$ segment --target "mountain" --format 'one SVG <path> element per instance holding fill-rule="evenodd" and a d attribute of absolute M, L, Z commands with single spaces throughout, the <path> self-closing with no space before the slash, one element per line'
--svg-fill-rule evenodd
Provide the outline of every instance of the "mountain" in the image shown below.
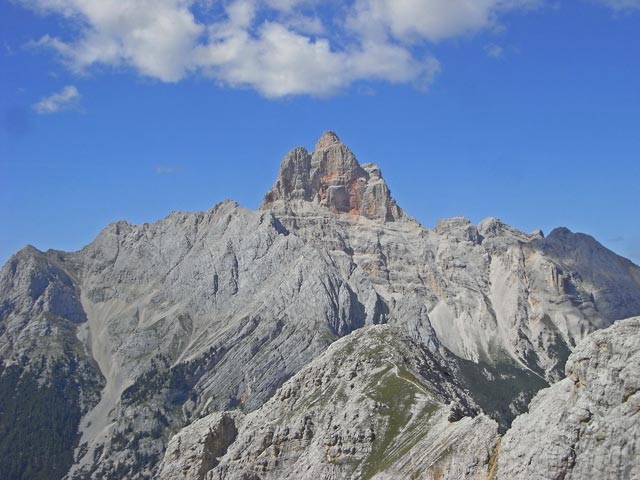
<path fill-rule="evenodd" d="M 286 440 L 287 461 L 275 469 L 267 463 L 265 478 L 295 478 L 306 467 L 317 474 L 356 479 L 379 473 L 376 461 L 405 473 L 403 462 L 420 455 L 426 443 L 448 449 L 489 451 L 539 390 L 564 378 L 568 356 L 588 335 L 625 318 L 640 315 L 640 267 L 604 248 L 591 237 L 559 228 L 544 237 L 541 232 L 523 233 L 492 217 L 475 225 L 463 218 L 441 220 L 433 231 L 423 227 L 397 205 L 377 165 L 361 164 L 335 133 L 325 132 L 311 153 L 299 147 L 284 157 L 277 180 L 257 212 L 227 200 L 202 213 L 173 213 L 155 224 L 133 225 L 122 221 L 108 226 L 93 242 L 78 252 L 40 251 L 28 246 L 10 258 L 0 272 L 0 470 L 10 479 L 145 479 L 180 471 L 179 441 L 192 442 L 192 431 L 217 431 L 212 440 L 194 440 L 193 450 L 210 452 L 194 478 L 234 478 L 237 464 L 257 473 L 263 467 L 256 440 L 270 418 L 278 427 L 303 437 Z M 328 470 L 318 462 L 334 427 L 351 452 Z M 297 393 L 287 401 L 295 411 L 282 413 L 282 387 Z M 463 458 L 442 465 L 455 479 Z M 337 419 L 335 412 L 360 415 L 363 420 Z M 438 455 L 433 454 L 410 464 L 425 465 Z M 314 414 L 304 411 L 316 399 L 318 407 Z M 356 434 L 371 442 L 343 440 Z M 418 421 L 426 415 L 431 423 L 428 429 Z M 399 430 L 410 436 L 397 440 Z M 262 452 L 275 448 L 269 441 Z"/>

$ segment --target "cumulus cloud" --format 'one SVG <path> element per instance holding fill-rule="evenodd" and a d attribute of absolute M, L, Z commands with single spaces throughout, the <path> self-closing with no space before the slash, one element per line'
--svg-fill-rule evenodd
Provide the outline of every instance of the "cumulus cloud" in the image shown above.
<path fill-rule="evenodd" d="M 38 43 L 56 50 L 72 69 L 79 72 L 94 64 L 103 64 L 115 66 L 132 66 L 141 74 L 167 82 L 177 81 L 183 78 L 190 62 L 191 53 L 199 37 L 204 30 L 204 26 L 198 23 L 189 8 L 189 2 L 176 0 L 25 0 L 27 4 L 45 13 L 57 13 L 67 18 L 71 25 L 80 25 L 77 38 L 67 41 L 54 37 L 44 36 Z"/>
<path fill-rule="evenodd" d="M 362 33 L 378 35 L 382 32 L 388 31 L 393 37 L 406 41 L 418 42 L 426 39 L 435 42 L 458 35 L 474 32 L 494 26 L 498 23 L 498 15 L 510 10 L 531 8 L 539 5 L 539 0 L 357 0 L 355 7 L 355 14 L 350 18 L 351 26 Z"/>
<path fill-rule="evenodd" d="M 81 96 L 77 88 L 73 84 L 65 87 L 60 91 L 52 94 L 42 99 L 33 106 L 35 111 L 41 114 L 49 114 L 73 108 L 77 106 L 81 98 Z"/>
<path fill-rule="evenodd" d="M 501 14 L 514 9 L 532 8 L 540 0 L 353 0 L 346 2 L 331 0 L 232 0 L 225 2 L 204 0 L 16 0 L 32 9 L 65 18 L 75 31 L 68 39 L 46 35 L 36 42 L 58 53 L 72 71 L 82 72 L 95 65 L 132 69 L 141 75 L 167 82 L 176 82 L 190 75 L 205 75 L 224 85 L 254 89 L 268 97 L 308 94 L 320 96 L 333 94 L 356 82 L 373 81 L 413 84 L 426 89 L 440 71 L 440 62 L 429 53 L 429 45 L 449 38 L 495 27 Z"/>

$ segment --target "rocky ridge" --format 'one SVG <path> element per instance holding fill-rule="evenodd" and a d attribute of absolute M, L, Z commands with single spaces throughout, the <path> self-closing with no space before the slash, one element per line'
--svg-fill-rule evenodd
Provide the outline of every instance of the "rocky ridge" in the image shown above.
<path fill-rule="evenodd" d="M 180 470 L 173 468 L 178 450 L 192 451 L 192 441 L 200 446 L 207 423 L 214 426 L 203 437 L 211 438 L 220 421 L 219 414 L 214 414 L 185 429 L 170 441 L 160 480 L 226 480 L 251 478 L 270 479 L 361 478 L 411 478 L 436 472 L 449 478 L 462 478 L 463 474 L 486 470 L 498 436 L 496 422 L 479 413 L 479 407 L 451 374 L 451 367 L 444 358 L 434 354 L 389 326 L 373 326 L 361 329 L 336 342 L 323 354 L 282 386 L 273 398 L 260 408 L 238 421 L 236 438 L 205 475 L 201 474 L 204 457 L 197 457 Z"/>
<path fill-rule="evenodd" d="M 274 187 L 267 193 L 261 211 L 255 213 L 228 200 L 203 213 L 175 213 L 154 224 L 132 225 L 122 221 L 108 226 L 93 243 L 78 252 L 38 251 L 30 246 L 15 254 L 0 272 L 0 402 L 8 406 L 21 384 L 56 385 L 62 371 L 69 384 L 61 390 L 36 389 L 41 408 L 56 397 L 74 414 L 63 420 L 64 427 L 40 424 L 13 428 L 12 417 L 0 415 L 0 428 L 37 438 L 43 430 L 66 432 L 63 453 L 48 445 L 46 458 L 64 458 L 59 468 L 70 479 L 157 478 L 167 445 L 182 428 L 198 428 L 199 420 L 231 409 L 240 440 L 250 430 L 241 423 L 275 399 L 278 388 L 321 356 L 338 338 L 386 323 L 401 344 L 389 348 L 431 358 L 434 372 L 449 372 L 437 381 L 465 394 L 445 395 L 425 376 L 417 381 L 442 408 L 455 398 L 467 398 L 463 413 L 475 419 L 458 422 L 461 446 L 476 436 L 475 422 L 490 425 L 494 418 L 503 432 L 539 389 L 564 377 L 565 362 L 576 345 L 591 333 L 626 317 L 640 314 L 640 269 L 586 236 L 558 228 L 545 238 L 539 231 L 528 235 L 491 218 L 475 225 L 463 218 L 443 220 L 432 231 L 421 226 L 397 206 L 377 167 L 359 163 L 333 132 L 326 132 L 311 153 L 298 148 L 285 157 Z M 9 464 L 19 479 L 35 465 L 25 462 Z M 221 446 L 219 472 L 229 464 Z M 213 448 L 205 441 L 192 452 Z M 402 458 L 393 467 L 402 471 Z M 216 460 L 208 459 L 207 472 Z"/>
<path fill-rule="evenodd" d="M 217 413 L 186 428 L 170 442 L 159 480 L 311 479 L 315 478 L 392 479 L 406 478 L 471 479 L 634 479 L 639 475 L 640 419 L 640 316 L 594 333 L 577 346 L 567 362 L 567 378 L 540 392 L 532 402 L 527 413 L 519 416 L 504 436 L 500 437 L 496 423 L 477 411 L 471 399 L 446 374 L 448 366 L 388 326 L 366 327 L 335 343 L 322 355 L 285 384 L 267 404 L 238 422 L 237 436 L 203 474 L 204 456 L 189 457 L 191 462 L 176 470 L 174 458 L 185 458 L 176 451 L 219 435 L 215 433 L 221 417 Z"/>
<path fill-rule="evenodd" d="M 321 203 L 327 186 L 308 178 L 332 178 L 343 186 L 361 175 L 362 169 L 353 155 L 331 131 L 322 136 L 312 154 L 297 148 L 285 157 L 275 184 L 267 195 L 261 208 L 274 214 L 285 227 L 313 247 L 327 252 L 346 276 L 354 269 L 364 271 L 389 309 L 389 322 L 397 322 L 427 343 L 437 341 L 458 356 L 476 362 L 492 363 L 509 359 L 553 382 L 563 377 L 564 363 L 573 346 L 587 334 L 640 311 L 638 267 L 604 248 L 591 237 L 556 228 L 546 239 L 540 232 L 525 234 L 492 217 L 474 225 L 463 217 L 441 220 L 434 230 L 427 230 L 397 207 L 381 177 L 375 181 L 385 185 L 374 203 L 397 213 L 377 216 Z M 352 193 L 349 198 L 360 198 Z"/>

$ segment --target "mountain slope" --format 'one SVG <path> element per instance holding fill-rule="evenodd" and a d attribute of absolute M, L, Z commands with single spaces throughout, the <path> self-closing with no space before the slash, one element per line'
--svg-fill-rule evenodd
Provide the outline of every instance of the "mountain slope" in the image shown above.
<path fill-rule="evenodd" d="M 483 415 L 477 415 L 478 407 L 455 379 L 452 367 L 444 358 L 434 354 L 388 325 L 363 328 L 336 342 L 323 354 L 281 387 L 277 394 L 259 409 L 242 418 L 235 418 L 236 436 L 218 458 L 210 458 L 207 466 L 203 455 L 192 457 L 192 461 L 175 469 L 176 462 L 193 443 L 208 435 L 210 444 L 222 436 L 222 429 L 205 429 L 202 425 L 220 424 L 219 414 L 214 414 L 185 429 L 170 442 L 160 476 L 162 480 L 194 479 L 225 480 L 248 478 L 272 479 L 357 478 L 377 478 L 381 472 L 393 472 L 394 478 L 408 478 L 433 472 L 449 472 L 454 475 L 470 469 L 481 471 L 486 465 L 497 440 L 497 424 Z M 469 445 L 472 432 L 478 441 Z"/>
<path fill-rule="evenodd" d="M 291 231 L 318 249 L 326 249 L 343 270 L 360 268 L 365 272 L 390 310 L 390 320 L 426 343 L 434 339 L 459 356 L 475 362 L 496 363 L 507 359 L 533 371 L 548 380 L 554 381 L 562 377 L 566 359 L 573 346 L 589 332 L 640 312 L 640 268 L 604 248 L 590 237 L 558 228 L 546 239 L 540 232 L 525 234 L 495 219 L 487 219 L 476 226 L 464 218 L 441 220 L 435 230 L 427 230 L 398 208 L 376 165 L 369 164 L 363 169 L 334 133 L 328 131 L 318 142 L 312 154 L 298 148 L 284 158 L 276 184 L 267 195 L 261 209 L 272 212 Z M 330 195 L 331 191 L 345 191 L 343 196 Z"/>
<path fill-rule="evenodd" d="M 10 259 L 0 272 L 0 410 L 0 470 L 6 479 L 40 479 L 61 478 L 72 464 L 76 437 L 81 418 L 97 404 L 104 381 L 97 366 L 76 335 L 79 325 L 86 321 L 75 280 L 66 271 L 65 266 L 55 253 L 46 256 L 32 247 L 27 247 Z"/>

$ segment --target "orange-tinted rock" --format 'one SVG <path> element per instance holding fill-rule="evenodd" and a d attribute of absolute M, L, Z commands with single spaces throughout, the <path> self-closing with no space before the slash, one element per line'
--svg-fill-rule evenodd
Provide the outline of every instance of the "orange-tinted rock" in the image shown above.
<path fill-rule="evenodd" d="M 405 215 L 391 196 L 390 191 L 382 177 L 379 167 L 373 164 L 360 164 L 352 152 L 340 140 L 334 132 L 325 132 L 318 141 L 312 154 L 303 148 L 296 148 L 284 158 L 275 184 L 265 197 L 262 208 L 271 208 L 277 204 L 287 204 L 292 200 L 302 200 L 315 203 L 326 207 L 333 211 L 389 221 L 393 221 Z"/>

